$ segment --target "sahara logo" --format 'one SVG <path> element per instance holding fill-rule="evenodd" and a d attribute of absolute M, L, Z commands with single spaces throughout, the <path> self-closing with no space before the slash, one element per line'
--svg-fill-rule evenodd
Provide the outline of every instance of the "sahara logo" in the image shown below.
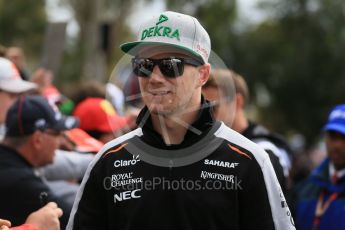
<path fill-rule="evenodd" d="M 204 162 L 205 165 L 210 165 L 222 167 L 229 168 L 234 168 L 238 166 L 239 164 L 240 163 L 236 163 L 232 162 L 233 163 L 217 160 L 213 160 L 205 159 Z"/>

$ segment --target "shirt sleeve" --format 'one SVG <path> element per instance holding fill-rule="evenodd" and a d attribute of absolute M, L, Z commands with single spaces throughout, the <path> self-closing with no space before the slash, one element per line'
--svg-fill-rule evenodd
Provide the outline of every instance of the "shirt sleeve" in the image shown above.
<path fill-rule="evenodd" d="M 86 171 L 88 166 L 95 156 L 92 154 L 79 153 L 60 150 L 56 150 L 56 154 L 53 163 L 44 167 L 40 168 L 40 173 L 48 180 L 80 180 L 84 175 Z"/>
<path fill-rule="evenodd" d="M 38 230 L 36 227 L 30 224 L 23 224 L 23 225 L 11 228 L 9 229 L 12 230 Z"/>

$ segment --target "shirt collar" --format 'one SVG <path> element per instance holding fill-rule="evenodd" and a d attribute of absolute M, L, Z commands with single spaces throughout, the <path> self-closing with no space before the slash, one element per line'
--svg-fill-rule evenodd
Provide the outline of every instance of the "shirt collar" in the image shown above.
<path fill-rule="evenodd" d="M 337 178 L 342 178 L 345 174 L 345 169 L 339 170 L 337 171 L 335 168 L 334 164 L 331 161 L 329 164 L 329 175 L 332 180 L 332 177 L 336 172 Z"/>

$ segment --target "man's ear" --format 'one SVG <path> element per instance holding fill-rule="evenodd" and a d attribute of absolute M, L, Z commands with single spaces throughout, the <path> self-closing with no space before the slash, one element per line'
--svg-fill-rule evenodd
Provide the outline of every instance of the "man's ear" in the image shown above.
<path fill-rule="evenodd" d="M 31 145 L 36 149 L 40 149 L 40 148 L 44 143 L 43 144 L 44 139 L 43 141 L 43 136 L 41 131 L 36 131 L 31 135 L 30 139 Z"/>
<path fill-rule="evenodd" d="M 236 93 L 236 97 L 235 95 L 236 101 L 236 109 L 242 109 L 240 110 L 244 109 L 245 103 L 244 97 L 239 93 Z"/>
<path fill-rule="evenodd" d="M 209 78 L 211 69 L 211 65 L 208 63 L 205 64 L 199 67 L 199 84 L 198 86 L 202 87 L 207 81 Z"/>

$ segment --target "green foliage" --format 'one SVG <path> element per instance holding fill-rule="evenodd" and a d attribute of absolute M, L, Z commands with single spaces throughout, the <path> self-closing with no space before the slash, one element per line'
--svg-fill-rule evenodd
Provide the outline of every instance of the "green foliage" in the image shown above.
<path fill-rule="evenodd" d="M 268 106 L 259 108 L 261 121 L 273 129 L 282 133 L 299 132 L 306 136 L 308 145 L 312 143 L 318 136 L 323 125 L 326 121 L 328 112 L 332 106 L 338 103 L 344 103 L 345 73 L 345 59 L 343 53 L 345 49 L 345 2 L 341 0 L 261 0 L 259 5 L 268 17 L 256 26 L 236 30 L 237 25 L 236 1 L 224 1 L 220 0 L 200 1 L 167 0 L 168 8 L 195 15 L 206 28 L 212 38 L 212 48 L 225 62 L 231 68 L 243 75 L 247 81 L 253 97 L 252 101 L 255 105 L 255 89 L 258 84 L 266 86 L 272 100 Z"/>
<path fill-rule="evenodd" d="M 9 1 L 5 0 L 0 0 L 0 43 L 6 46 L 20 46 L 25 50 L 27 54 L 32 55 L 36 55 L 41 54 L 44 31 L 47 24 L 47 19 L 44 6 L 45 0 L 13 0 Z"/>
<path fill-rule="evenodd" d="M 167 8 L 178 12 L 190 14 L 197 18 L 200 22 L 208 31 L 211 39 L 211 43 L 212 49 L 218 56 L 222 57 L 223 61 L 228 64 L 228 65 L 232 63 L 233 51 L 233 46 L 229 43 L 233 43 L 235 39 L 236 41 L 235 27 L 234 25 L 236 21 L 237 16 L 236 5 L 236 0 L 221 0 L 201 1 L 197 1 L 167 0 Z"/>
<path fill-rule="evenodd" d="M 345 44 L 345 1 L 341 0 L 261 0 L 259 6 L 268 16 L 263 22 L 251 27 L 240 27 L 238 21 L 237 0 L 166 0 L 167 9 L 189 14 L 197 17 L 211 35 L 212 50 L 222 58 L 228 66 L 244 76 L 248 83 L 255 103 L 255 89 L 257 85 L 265 85 L 271 97 L 271 103 L 265 107 L 260 107 L 261 120 L 275 130 L 284 133 L 295 131 L 304 134 L 310 144 L 317 136 L 326 120 L 328 111 L 336 104 L 345 102 L 344 94 L 345 82 L 345 60 L 344 56 Z M 106 22 L 110 24 L 109 47 L 105 52 L 109 73 L 116 61 L 122 56 L 122 52 L 118 49 L 119 44 L 134 37 L 125 23 L 128 17 L 133 11 L 136 2 L 132 0 L 60 0 L 73 8 L 80 27 L 80 34 L 78 42 L 73 46 L 67 47 L 63 61 L 62 76 L 58 78 L 61 84 L 68 81 L 81 79 L 83 66 L 87 65 L 87 60 L 97 54 L 98 45 L 96 41 L 100 36 L 98 24 Z M 18 45 L 24 48 L 29 57 L 31 53 L 37 56 L 41 54 L 44 31 L 47 21 L 44 9 L 44 0 L 0 0 L 0 43 L 7 45 Z"/>
<path fill-rule="evenodd" d="M 271 12 L 276 10 L 272 18 L 265 21 L 255 30 L 244 35 L 247 45 L 247 50 L 243 56 L 241 68 L 245 75 L 252 76 L 251 82 L 262 82 L 268 88 L 273 100 L 270 106 L 262 110 L 262 120 L 271 123 L 275 129 L 284 132 L 292 130 L 300 132 L 306 136 L 308 143 L 312 143 L 319 133 L 327 118 L 327 114 L 331 107 L 338 103 L 345 103 L 344 93 L 345 79 L 344 55 L 340 55 L 345 47 L 345 31 L 342 25 L 345 20 L 343 1 L 332 1 L 322 0 L 318 1 L 294 0 L 281 0 L 280 4 L 284 5 L 284 10 L 277 6 L 266 8 Z"/>

